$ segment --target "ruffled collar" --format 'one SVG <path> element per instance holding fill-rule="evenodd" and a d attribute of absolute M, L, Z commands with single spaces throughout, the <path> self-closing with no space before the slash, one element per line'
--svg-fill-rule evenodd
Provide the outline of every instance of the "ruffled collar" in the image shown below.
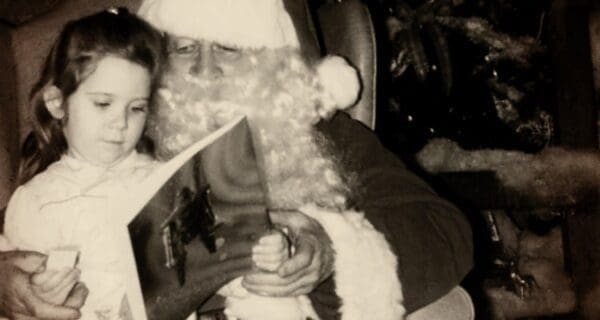
<path fill-rule="evenodd" d="M 83 172 L 85 171 L 102 173 L 109 172 L 121 172 L 125 170 L 132 169 L 145 165 L 153 161 L 149 156 L 133 151 L 126 157 L 120 161 L 110 166 L 102 166 L 94 164 L 82 159 L 77 158 L 67 153 L 62 156 L 59 162 L 65 165 L 70 170 L 74 172 Z"/>
<path fill-rule="evenodd" d="M 126 187 L 139 181 L 148 175 L 158 162 L 147 155 L 138 153 L 134 151 L 121 161 L 110 167 L 104 167 L 92 164 L 86 161 L 67 154 L 63 155 L 60 160 L 50 165 L 41 179 L 34 179 L 33 183 L 51 184 L 56 183 L 61 186 L 60 190 L 56 190 L 50 194 L 59 198 L 67 198 L 76 195 L 94 195 L 99 192 L 103 194 L 112 187 L 121 188 Z M 102 190 L 93 191 L 100 187 Z M 107 188 L 108 184 L 112 186 Z"/>

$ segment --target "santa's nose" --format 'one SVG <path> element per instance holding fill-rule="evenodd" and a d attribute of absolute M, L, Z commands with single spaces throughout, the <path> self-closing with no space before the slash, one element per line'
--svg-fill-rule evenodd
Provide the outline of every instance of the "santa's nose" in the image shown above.
<path fill-rule="evenodd" d="M 193 64 L 190 69 L 190 74 L 196 76 L 207 79 L 216 79 L 222 76 L 223 74 L 222 70 L 216 57 L 213 49 L 211 43 L 204 43 L 200 44 L 198 53 Z"/>

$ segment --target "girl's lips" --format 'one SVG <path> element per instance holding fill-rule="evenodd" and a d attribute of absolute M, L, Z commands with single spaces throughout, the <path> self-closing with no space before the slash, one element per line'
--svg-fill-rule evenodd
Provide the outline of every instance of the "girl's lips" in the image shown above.
<path fill-rule="evenodd" d="M 122 144 L 125 142 L 122 140 L 104 140 L 102 141 L 109 144 L 118 145 Z"/>

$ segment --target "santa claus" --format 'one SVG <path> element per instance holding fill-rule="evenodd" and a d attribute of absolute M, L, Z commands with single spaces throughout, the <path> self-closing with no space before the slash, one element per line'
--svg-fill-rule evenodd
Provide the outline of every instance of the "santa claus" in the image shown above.
<path fill-rule="evenodd" d="M 364 127 L 336 111 L 354 104 L 360 91 L 358 72 L 339 57 L 328 57 L 309 63 L 302 56 L 295 29 L 281 0 L 147 0 L 141 6 L 139 14 L 168 35 L 169 61 L 158 96 L 159 106 L 148 128 L 161 158 L 167 159 L 239 115 L 246 116 L 263 159 L 271 220 L 289 233 L 293 252 L 304 252 L 307 241 L 316 248 L 305 269 L 296 273 L 295 289 L 278 291 L 276 284 L 285 283 L 278 276 L 286 275 L 286 271 L 250 274 L 229 284 L 219 292 L 227 297 L 226 312 L 233 319 L 316 319 L 329 317 L 315 305 L 324 303 L 304 296 L 327 278 L 333 279 L 341 319 L 401 319 L 404 315 L 403 294 L 396 255 L 406 250 L 394 251 L 381 231 L 383 219 L 376 219 L 380 225 L 377 229 L 365 217 L 370 212 L 416 210 L 417 221 L 424 222 L 438 205 L 440 210 L 454 212 L 454 208 L 441 200 L 421 181 L 407 172 L 397 159 L 387 162 L 389 155 Z M 439 241 L 421 233 L 447 233 L 443 241 L 454 242 L 442 258 L 453 264 L 450 278 L 462 278 L 470 263 L 469 229 L 462 218 L 444 214 L 430 229 L 417 231 L 420 236 L 408 242 L 425 240 L 421 245 Z M 378 184 L 383 188 L 387 177 L 398 178 L 383 198 L 371 197 Z M 292 219 L 308 219 L 310 227 L 286 229 Z M 409 195 L 410 201 L 397 204 L 388 197 L 398 191 Z M 394 220 L 390 223 L 409 227 L 413 223 Z M 467 261 L 455 263 L 457 251 Z M 371 164 L 364 160 L 371 156 L 378 160 Z M 414 216 L 404 215 L 403 219 L 412 220 Z M 357 135 L 359 143 L 350 140 Z"/>

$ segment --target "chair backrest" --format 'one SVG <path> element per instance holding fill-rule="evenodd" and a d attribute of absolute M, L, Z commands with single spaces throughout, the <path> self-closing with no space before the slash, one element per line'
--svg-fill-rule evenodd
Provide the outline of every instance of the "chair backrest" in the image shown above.
<path fill-rule="evenodd" d="M 348 111 L 352 117 L 362 122 L 373 130 L 375 126 L 377 62 L 375 34 L 370 14 L 366 6 L 360 0 L 336 0 L 322 6 L 318 11 L 321 32 L 323 37 L 324 49 L 327 54 L 336 54 L 346 57 L 353 65 L 357 67 L 361 76 L 362 89 L 360 98 L 356 104 Z"/>
<path fill-rule="evenodd" d="M 302 0 L 284 0 L 295 24 L 303 51 L 304 55 L 310 58 L 315 58 L 322 55 L 333 54 L 343 56 L 358 69 L 361 76 L 361 94 L 357 103 L 348 110 L 352 117 L 362 122 L 370 128 L 374 129 L 375 119 L 376 55 L 376 45 L 373 24 L 367 7 L 359 0 L 325 0 L 318 4 L 314 1 Z"/>

